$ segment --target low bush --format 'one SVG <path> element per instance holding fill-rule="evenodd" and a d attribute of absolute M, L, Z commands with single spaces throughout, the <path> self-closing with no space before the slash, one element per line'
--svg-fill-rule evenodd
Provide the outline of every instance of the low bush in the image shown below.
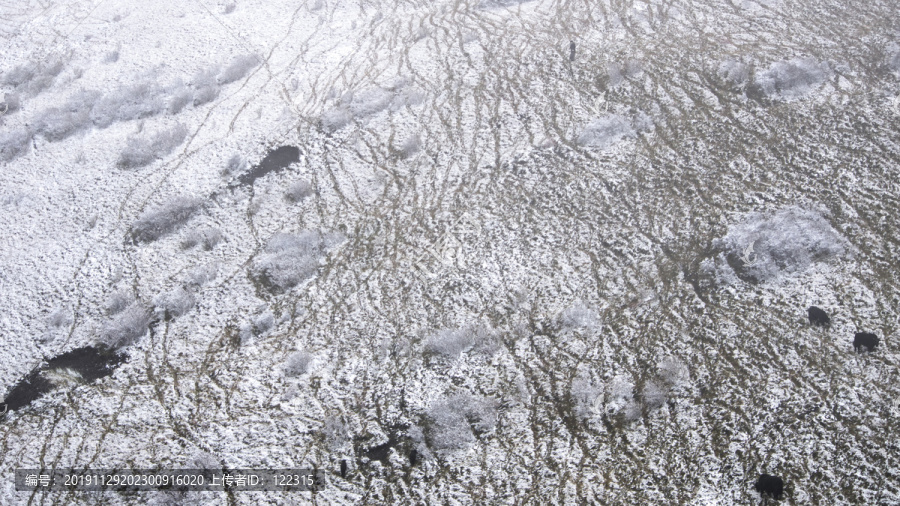
<path fill-rule="evenodd" d="M 134 302 L 101 328 L 99 339 L 100 343 L 111 349 L 118 349 L 130 345 L 147 332 L 151 319 L 151 310 L 140 302 Z"/>
<path fill-rule="evenodd" d="M 194 214 L 202 208 L 202 199 L 186 196 L 178 196 L 171 199 L 166 203 L 146 211 L 132 224 L 131 235 L 135 243 L 152 242 L 184 225 Z"/>
<path fill-rule="evenodd" d="M 498 419 L 497 404 L 495 400 L 466 393 L 450 395 L 428 407 L 427 416 L 431 422 L 427 435 L 429 444 L 438 451 L 450 451 L 464 448 L 475 441 L 475 436 L 494 430 Z"/>
<path fill-rule="evenodd" d="M 192 292 L 182 287 L 178 288 L 158 296 L 154 300 L 154 311 L 159 318 L 172 319 L 182 316 L 192 309 L 196 303 L 196 299 Z"/>
<path fill-rule="evenodd" d="M 32 141 L 32 133 L 26 129 L 19 129 L 6 133 L 0 133 L 0 161 L 9 161 L 17 157 L 25 154 L 28 150 Z"/>
<path fill-rule="evenodd" d="M 249 54 L 237 57 L 223 70 L 218 74 L 217 78 L 218 84 L 227 84 L 238 80 L 246 76 L 249 71 L 258 65 L 261 61 L 257 55 Z"/>
<path fill-rule="evenodd" d="M 308 353 L 304 351 L 298 351 L 289 355 L 283 366 L 283 371 L 286 377 L 294 377 L 302 375 L 306 373 L 312 361 L 312 356 Z"/>
<path fill-rule="evenodd" d="M 452 359 L 467 351 L 488 352 L 494 350 L 495 331 L 489 328 L 474 325 L 456 329 L 444 329 L 429 336 L 425 342 L 425 351 L 438 354 Z"/>
<path fill-rule="evenodd" d="M 109 295 L 104 303 L 104 309 L 107 315 L 114 315 L 119 313 L 131 305 L 134 301 L 134 297 L 130 291 L 124 290 L 120 290 L 114 292 Z"/>
<path fill-rule="evenodd" d="M 188 130 L 180 123 L 171 128 L 147 135 L 129 137 L 126 147 L 120 155 L 117 165 L 122 168 L 137 168 L 145 166 L 156 160 L 169 154 L 185 140 Z"/>
<path fill-rule="evenodd" d="M 91 109 L 90 116 L 94 125 L 104 128 L 116 122 L 139 119 L 157 115 L 165 110 L 165 91 L 154 83 L 142 83 L 135 85 L 118 89 L 98 99 Z"/>
<path fill-rule="evenodd" d="M 181 245 L 183 249 L 189 249 L 199 245 L 205 250 L 210 252 L 222 239 L 222 232 L 215 228 L 192 229 L 186 233 L 182 241 Z"/>
<path fill-rule="evenodd" d="M 285 199 L 292 203 L 296 203 L 302 200 L 312 194 L 312 188 L 308 181 L 300 180 L 289 185 L 285 193 Z"/>
<path fill-rule="evenodd" d="M 251 270 L 251 276 L 271 291 L 277 293 L 286 291 L 312 276 L 318 266 L 318 261 L 328 248 L 341 240 L 341 236 L 336 234 L 328 234 L 312 231 L 306 231 L 298 234 L 289 234 L 281 233 L 273 235 L 269 240 L 263 253 L 257 257 Z"/>

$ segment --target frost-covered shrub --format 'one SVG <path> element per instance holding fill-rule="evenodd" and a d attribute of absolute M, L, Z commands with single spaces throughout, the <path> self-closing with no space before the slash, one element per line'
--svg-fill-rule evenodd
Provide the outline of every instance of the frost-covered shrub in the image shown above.
<path fill-rule="evenodd" d="M 577 138 L 578 145 L 602 148 L 609 147 L 625 137 L 633 137 L 634 131 L 628 120 L 622 116 L 614 115 L 607 115 L 592 122 L 580 132 Z"/>
<path fill-rule="evenodd" d="M 559 314 L 556 320 L 557 325 L 563 329 L 589 329 L 594 327 L 599 323 L 599 318 L 596 312 L 582 302 L 579 301 L 574 304 Z"/>
<path fill-rule="evenodd" d="M 504 7 L 509 7 L 513 6 L 530 1 L 531 0 L 483 0 L 478 4 L 478 8 L 485 9 Z"/>
<path fill-rule="evenodd" d="M 47 323 L 50 327 L 54 327 L 56 328 L 66 326 L 73 322 L 72 315 L 70 309 L 65 307 L 60 307 L 53 311 L 47 318 Z"/>
<path fill-rule="evenodd" d="M 227 161 L 223 173 L 227 175 L 230 175 L 238 173 L 243 172 L 248 168 L 248 163 L 245 157 L 235 154 Z"/>
<path fill-rule="evenodd" d="M 114 315 L 119 313 L 125 309 L 134 302 L 134 297 L 130 291 L 123 290 L 119 290 L 110 294 L 104 303 L 104 310 L 109 315 Z"/>
<path fill-rule="evenodd" d="M 669 388 L 673 388 L 683 385 L 689 378 L 689 372 L 687 366 L 683 363 L 675 358 L 669 357 L 661 361 L 658 365 L 658 376 Z"/>
<path fill-rule="evenodd" d="M 253 320 L 253 330 L 256 335 L 260 335 L 264 334 L 273 328 L 275 324 L 275 319 L 273 313 L 270 311 L 266 311 L 258 316 Z"/>
<path fill-rule="evenodd" d="M 352 121 L 353 117 L 349 110 L 340 107 L 325 112 L 322 116 L 321 123 L 324 129 L 331 132 L 336 131 L 344 127 Z"/>
<path fill-rule="evenodd" d="M 90 126 L 91 122 L 90 113 L 94 103 L 100 97 L 98 92 L 80 92 L 70 97 L 62 107 L 52 107 L 43 111 L 34 118 L 35 132 L 40 134 L 49 141 L 54 142 L 62 140 Z"/>
<path fill-rule="evenodd" d="M 49 87 L 61 72 L 64 66 L 61 60 L 53 60 L 34 64 L 17 66 L 3 76 L 2 83 L 7 86 L 15 88 L 17 92 L 28 94 L 37 94 Z"/>
<path fill-rule="evenodd" d="M 797 58 L 785 61 L 776 62 L 766 71 L 757 74 L 751 92 L 760 95 L 771 98 L 793 99 L 801 97 L 807 94 L 824 82 L 830 76 L 830 70 L 827 63 L 818 61 L 812 58 Z"/>
<path fill-rule="evenodd" d="M 275 293 L 286 291 L 312 276 L 317 268 L 319 259 L 325 253 L 326 249 L 341 240 L 341 236 L 336 234 L 326 234 L 314 231 L 306 231 L 298 234 L 289 234 L 281 233 L 273 235 L 269 240 L 263 253 L 257 257 L 251 270 L 251 276 Z"/>
<path fill-rule="evenodd" d="M 113 349 L 117 349 L 131 344 L 141 337 L 147 332 L 151 319 L 151 313 L 150 309 L 140 302 L 134 302 L 114 318 L 103 326 L 100 333 L 99 342 L 104 345 Z"/>
<path fill-rule="evenodd" d="M 178 196 L 171 199 L 166 203 L 146 211 L 131 225 L 131 236 L 135 242 L 151 242 L 177 229 L 189 220 L 202 206 L 202 199 L 186 196 Z"/>
<path fill-rule="evenodd" d="M 302 200 L 312 194 L 312 188 L 309 182 L 301 180 L 292 183 L 285 192 L 285 198 L 292 203 L 296 203 Z"/>
<path fill-rule="evenodd" d="M 209 264 L 193 268 L 186 273 L 185 282 L 190 285 L 200 287 L 213 280 L 217 277 L 219 266 L 218 262 L 214 262 Z"/>
<path fill-rule="evenodd" d="M 427 416 L 431 423 L 427 435 L 429 444 L 438 451 L 450 451 L 463 448 L 476 441 L 474 436 L 494 430 L 498 419 L 497 404 L 495 400 L 466 393 L 460 393 L 444 398 L 430 406 L 427 411 Z"/>
<path fill-rule="evenodd" d="M 216 74 L 215 70 L 208 70 L 199 73 L 194 76 L 191 83 L 193 91 L 193 105 L 198 106 L 210 102 L 216 98 L 219 93 L 219 87 L 216 78 Z"/>
<path fill-rule="evenodd" d="M 607 72 L 608 84 L 609 88 L 613 89 L 621 85 L 625 80 L 623 75 L 621 66 L 617 63 L 611 63 L 607 65 Z"/>
<path fill-rule="evenodd" d="M 0 161 L 8 161 L 13 159 L 26 153 L 32 141 L 32 133 L 26 129 L 18 129 L 7 133 L 0 133 Z"/>
<path fill-rule="evenodd" d="M 325 418 L 322 431 L 329 446 L 333 450 L 339 449 L 349 438 L 349 431 L 347 425 L 338 417 L 329 415 Z"/>
<path fill-rule="evenodd" d="M 609 384 L 606 399 L 606 409 L 608 413 L 615 413 L 623 411 L 633 400 L 634 385 L 630 379 L 624 376 L 616 376 Z"/>
<path fill-rule="evenodd" d="M 657 409 L 663 406 L 667 399 L 667 392 L 663 385 L 660 384 L 655 381 L 648 381 L 644 386 L 642 393 L 642 399 L 644 404 L 651 410 Z"/>
<path fill-rule="evenodd" d="M 397 149 L 397 150 L 402 158 L 408 158 L 419 151 L 421 146 L 421 141 L 419 135 L 414 135 L 409 137 L 404 141 L 401 144 Z"/>
<path fill-rule="evenodd" d="M 441 330 L 429 336 L 425 342 L 425 351 L 442 355 L 450 358 L 454 358 L 467 351 L 490 352 L 494 349 L 495 332 L 492 328 L 474 325 L 470 325 L 462 328 Z"/>
<path fill-rule="evenodd" d="M 184 142 L 188 132 L 184 125 L 177 124 L 171 128 L 144 136 L 133 136 L 128 139 L 126 147 L 119 156 L 118 165 L 123 168 L 136 168 L 146 166 L 157 159 L 167 155 Z"/>
<path fill-rule="evenodd" d="M 739 61 L 729 59 L 721 63 L 718 68 L 718 74 L 725 84 L 733 88 L 742 88 L 749 81 L 750 75 L 750 69 L 747 65 Z"/>
<path fill-rule="evenodd" d="M 154 300 L 155 312 L 158 317 L 169 319 L 180 317 L 192 309 L 196 303 L 196 299 L 192 293 L 182 287 L 178 288 L 158 296 Z"/>
<path fill-rule="evenodd" d="M 900 72 L 900 44 L 895 43 L 891 43 L 887 48 L 886 53 L 885 63 L 889 69 L 895 72 Z"/>
<path fill-rule="evenodd" d="M 621 412 L 622 419 L 626 422 L 633 422 L 639 420 L 643 414 L 642 409 L 642 405 L 638 402 L 633 399 L 628 401 L 624 407 Z"/>
<path fill-rule="evenodd" d="M 603 400 L 603 388 L 592 380 L 588 374 L 579 374 L 573 381 L 570 390 L 571 395 L 574 403 L 573 407 L 575 415 L 580 419 L 584 420 L 594 416 L 599 401 Z"/>
<path fill-rule="evenodd" d="M 167 111 L 171 114 L 177 114 L 182 111 L 185 107 L 193 101 L 194 92 L 189 88 L 181 85 L 176 87 L 172 90 L 167 103 Z"/>
<path fill-rule="evenodd" d="M 701 266 L 705 273 L 716 276 L 716 270 L 732 269 L 739 278 L 752 282 L 765 282 L 786 273 L 800 272 L 808 268 L 812 263 L 842 256 L 848 251 L 849 245 L 822 216 L 815 212 L 795 207 L 788 207 L 773 213 L 748 213 L 737 223 L 729 227 L 727 235 L 713 242 L 713 247 L 719 252 L 717 261 L 713 259 L 704 262 Z M 727 276 L 718 274 L 717 279 L 728 280 Z"/>
<path fill-rule="evenodd" d="M 223 70 L 218 74 L 217 80 L 219 84 L 227 84 L 238 80 L 246 76 L 248 72 L 259 64 L 260 60 L 258 56 L 251 54 L 237 57 Z"/>
<path fill-rule="evenodd" d="M 164 91 L 156 85 L 151 83 L 143 83 L 119 89 L 104 96 L 95 102 L 91 110 L 90 115 L 93 124 L 99 127 L 104 128 L 116 122 L 140 119 L 160 114 L 165 108 Z"/>
<path fill-rule="evenodd" d="M 15 93 L 5 93 L 3 102 L 0 105 L 0 114 L 7 115 L 15 112 L 19 110 L 21 106 L 21 100 L 19 94 Z"/>
<path fill-rule="evenodd" d="M 213 228 L 205 228 L 201 229 L 194 229 L 187 232 L 182 240 L 181 245 L 183 249 L 189 249 L 198 245 L 202 246 L 204 250 L 209 251 L 213 249 L 222 239 L 222 235 L 219 229 Z"/>
<path fill-rule="evenodd" d="M 407 80 L 401 78 L 389 85 L 383 87 L 379 86 L 356 92 L 348 92 L 343 95 L 338 106 L 324 113 L 321 119 L 322 126 L 327 130 L 334 131 L 344 127 L 354 119 L 362 120 L 388 110 L 397 111 L 404 107 L 421 103 L 424 97 L 421 91 L 409 86 Z"/>
<path fill-rule="evenodd" d="M 294 377 L 302 375 L 306 373 L 312 360 L 312 356 L 308 353 L 304 351 L 298 351 L 289 355 L 283 366 L 283 371 L 286 377 Z"/>

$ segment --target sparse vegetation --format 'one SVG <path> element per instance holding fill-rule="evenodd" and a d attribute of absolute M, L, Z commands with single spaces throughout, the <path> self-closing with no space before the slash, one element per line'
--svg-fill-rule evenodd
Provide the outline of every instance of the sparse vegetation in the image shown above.
<path fill-rule="evenodd" d="M 111 349 L 116 350 L 132 344 L 147 332 L 151 319 L 152 310 L 138 300 L 130 305 L 102 327 L 99 338 L 99 343 Z"/>
<path fill-rule="evenodd" d="M 202 200 L 188 196 L 177 196 L 159 206 L 150 209 L 145 212 L 131 225 L 131 236 L 136 243 L 152 242 L 184 225 L 192 216 L 202 208 Z"/>
<path fill-rule="evenodd" d="M 149 134 L 134 136 L 130 137 L 125 148 L 120 155 L 118 162 L 119 167 L 128 169 L 146 166 L 152 162 L 169 154 L 177 147 L 183 143 L 187 135 L 187 130 L 182 124 L 178 124 L 173 127 Z"/>
<path fill-rule="evenodd" d="M 312 188 L 308 181 L 301 180 L 291 183 L 285 193 L 285 197 L 289 202 L 294 203 L 300 202 L 302 200 L 312 194 Z"/>
<path fill-rule="evenodd" d="M 289 355 L 283 366 L 284 374 L 289 377 L 294 377 L 302 375 L 306 373 L 312 360 L 312 356 L 308 353 L 303 351 L 298 351 Z"/>

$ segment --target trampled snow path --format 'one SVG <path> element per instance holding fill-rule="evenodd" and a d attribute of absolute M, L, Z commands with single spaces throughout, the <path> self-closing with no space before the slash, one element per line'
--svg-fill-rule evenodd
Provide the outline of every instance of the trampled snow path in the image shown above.
<path fill-rule="evenodd" d="M 72 2 L 61 6 L 19 1 L 0 5 L 2 43 L 0 145 L 0 383 L 8 390 L 51 357 L 102 341 L 116 344 L 130 359 L 110 376 L 86 384 L 56 371 L 52 391 L 0 421 L 2 502 L 16 504 L 306 503 L 312 494 L 34 495 L 13 491 L 15 467 L 316 467 L 327 471 L 329 485 L 313 497 L 320 503 L 444 503 L 755 504 L 754 480 L 762 472 L 785 477 L 788 504 L 896 504 L 900 499 L 897 326 L 900 297 L 898 216 L 900 55 L 899 14 L 892 2 L 503 2 L 266 2 Z M 298 161 L 257 178 L 240 177 L 278 146 L 297 146 Z M 766 279 L 742 276 L 739 254 L 725 254 L 723 244 L 766 257 Z M 861 329 L 879 334 L 883 345 L 872 355 L 853 354 L 852 335 Z M 828 231 L 791 244 L 783 216 Z M 827 310 L 833 322 L 828 331 L 808 326 L 805 308 L 814 304 Z"/>

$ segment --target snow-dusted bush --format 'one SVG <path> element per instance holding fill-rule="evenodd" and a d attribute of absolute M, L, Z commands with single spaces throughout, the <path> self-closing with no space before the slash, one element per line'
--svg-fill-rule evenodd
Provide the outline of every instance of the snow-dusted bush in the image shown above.
<path fill-rule="evenodd" d="M 3 102 L 0 105 L 0 114 L 7 115 L 15 112 L 20 109 L 21 105 L 21 100 L 19 94 L 15 93 L 5 93 Z"/>
<path fill-rule="evenodd" d="M 556 323 L 560 328 L 565 330 L 576 329 L 590 329 L 596 326 L 599 322 L 599 318 L 596 312 L 582 302 L 578 301 L 558 315 L 556 319 Z"/>
<path fill-rule="evenodd" d="M 204 228 L 202 229 L 194 229 L 187 232 L 182 240 L 181 245 L 183 249 L 189 249 L 198 245 L 202 246 L 204 250 L 209 251 L 213 249 L 222 239 L 221 231 L 215 228 Z"/>
<path fill-rule="evenodd" d="M 427 434 L 429 444 L 438 451 L 450 451 L 463 448 L 475 441 L 475 435 L 485 433 L 494 429 L 498 419 L 497 404 L 495 400 L 466 393 L 460 393 L 443 398 L 429 407 L 426 414 L 431 423 Z"/>
<path fill-rule="evenodd" d="M 199 72 L 195 75 L 191 82 L 191 86 L 193 90 L 193 105 L 196 106 L 207 103 L 215 99 L 219 93 L 219 87 L 216 78 L 216 71 L 213 69 Z"/>
<path fill-rule="evenodd" d="M 117 349 L 131 344 L 141 337 L 147 332 L 151 319 L 151 310 L 140 302 L 135 302 L 102 327 L 99 338 L 100 343 L 112 349 Z"/>
<path fill-rule="evenodd" d="M 478 8 L 485 9 L 505 7 L 509 7 L 517 5 L 523 3 L 525 3 L 532 0 L 483 0 L 478 4 Z"/>
<path fill-rule="evenodd" d="M 338 106 L 324 113 L 321 119 L 322 126 L 327 130 L 334 131 L 343 127 L 354 119 L 361 120 L 388 110 L 395 111 L 399 110 L 406 106 L 415 105 L 422 102 L 424 96 L 421 91 L 410 86 L 407 80 L 400 78 L 393 83 L 383 87 L 379 86 L 356 92 L 348 92 L 343 95 Z"/>
<path fill-rule="evenodd" d="M 265 311 L 253 320 L 253 330 L 256 335 L 260 335 L 264 334 L 273 328 L 275 324 L 275 319 L 273 313 L 270 311 Z"/>
<path fill-rule="evenodd" d="M 169 319 L 176 318 L 185 314 L 193 308 L 196 303 L 196 300 L 192 292 L 181 287 L 157 296 L 154 300 L 154 311 L 158 317 Z"/>
<path fill-rule="evenodd" d="M 91 110 L 90 115 L 93 124 L 99 127 L 104 128 L 116 122 L 139 119 L 160 114 L 165 108 L 164 91 L 154 83 L 142 83 L 135 85 L 121 88 L 107 94 L 95 102 Z"/>
<path fill-rule="evenodd" d="M 750 74 L 749 66 L 739 61 L 729 59 L 721 63 L 718 68 L 718 75 L 727 86 L 734 88 L 741 88 L 749 82 Z"/>
<path fill-rule="evenodd" d="M 5 133 L 0 133 L 0 161 L 8 161 L 13 159 L 26 153 L 32 141 L 32 133 L 26 129 L 18 129 Z"/>
<path fill-rule="evenodd" d="M 634 385 L 628 377 L 620 375 L 616 377 L 608 384 L 606 400 L 606 411 L 612 414 L 621 412 L 630 404 L 634 402 L 633 395 L 634 389 Z"/>
<path fill-rule="evenodd" d="M 185 281 L 188 284 L 194 286 L 202 286 L 216 278 L 218 274 L 219 265 L 216 261 L 207 265 L 199 266 L 189 270 L 186 274 Z"/>
<path fill-rule="evenodd" d="M 596 414 L 596 410 L 599 402 L 603 400 L 603 388 L 591 379 L 589 375 L 585 374 L 579 374 L 573 381 L 570 389 L 570 393 L 574 402 L 573 409 L 577 418 L 584 420 L 590 418 Z"/>
<path fill-rule="evenodd" d="M 796 58 L 774 63 L 768 70 L 758 73 L 754 82 L 752 92 L 770 98 L 793 99 L 801 97 L 812 91 L 826 80 L 830 74 L 830 69 L 827 63 L 818 61 L 812 58 Z"/>
<path fill-rule="evenodd" d="M 721 280 L 729 280 L 728 276 L 715 272 L 731 268 L 739 278 L 753 282 L 764 282 L 784 274 L 804 271 L 813 263 L 843 256 L 849 249 L 849 244 L 831 226 L 828 221 L 816 212 L 795 207 L 788 207 L 773 213 L 752 212 L 746 215 L 737 223 L 729 227 L 727 235 L 713 242 L 713 247 L 719 252 L 717 258 L 705 261 L 701 266 L 705 274 L 711 274 Z"/>
<path fill-rule="evenodd" d="M 64 307 L 60 307 L 51 312 L 47 319 L 47 324 L 51 327 L 57 327 L 55 328 L 66 326 L 72 323 L 73 320 L 70 308 Z"/>
<path fill-rule="evenodd" d="M 419 151 L 421 146 L 421 141 L 419 135 L 413 135 L 404 140 L 397 149 L 397 150 L 402 158 L 408 158 Z"/>
<path fill-rule="evenodd" d="M 15 88 L 17 92 L 33 95 L 39 93 L 49 87 L 61 72 L 64 66 L 61 60 L 56 59 L 50 61 L 27 65 L 21 65 L 17 66 L 3 76 L 2 83 L 7 86 Z"/>
<path fill-rule="evenodd" d="M 147 135 L 130 137 L 125 148 L 120 155 L 118 165 L 123 168 L 136 168 L 145 166 L 156 160 L 167 155 L 184 142 L 187 135 L 187 128 L 181 124 L 177 124 L 171 128 Z"/>
<path fill-rule="evenodd" d="M 326 234 L 315 231 L 305 231 L 298 234 L 289 234 L 281 233 L 273 235 L 269 240 L 263 253 L 257 257 L 251 270 L 251 276 L 272 291 L 277 293 L 286 291 L 312 276 L 317 268 L 319 259 L 325 252 L 327 248 L 335 244 L 341 240 L 341 236 L 336 234 Z"/>
<path fill-rule="evenodd" d="M 173 88 L 168 99 L 166 109 L 171 114 L 177 114 L 183 110 L 188 104 L 192 103 L 194 92 L 189 88 L 182 84 Z"/>
<path fill-rule="evenodd" d="M 324 112 L 321 118 L 322 127 L 329 132 L 334 132 L 344 127 L 352 121 L 353 117 L 349 110 L 340 107 Z"/>
<path fill-rule="evenodd" d="M 227 175 L 231 175 L 243 172 L 247 169 L 249 165 L 245 157 L 235 154 L 227 161 L 223 173 Z"/>
<path fill-rule="evenodd" d="M 124 290 L 119 290 L 110 294 L 104 303 L 104 310 L 109 315 L 114 315 L 119 313 L 125 309 L 134 302 L 134 297 L 130 291 Z"/>
<path fill-rule="evenodd" d="M 177 229 L 189 220 L 202 206 L 202 199 L 188 196 L 177 196 L 161 205 L 146 211 L 131 225 L 131 236 L 135 242 L 151 242 Z"/>
<path fill-rule="evenodd" d="M 885 63 L 889 69 L 895 72 L 900 72 L 900 44 L 895 43 L 891 43 L 887 48 L 886 52 Z"/>
<path fill-rule="evenodd" d="M 237 57 L 223 70 L 218 74 L 217 80 L 219 84 L 227 84 L 238 80 L 246 76 L 248 72 L 259 64 L 260 60 L 258 56 L 251 54 Z"/>
<path fill-rule="evenodd" d="M 48 108 L 36 116 L 33 122 L 35 133 L 40 134 L 49 141 L 54 142 L 62 140 L 90 126 L 91 122 L 90 113 L 94 103 L 99 97 L 99 92 L 79 92 L 70 97 L 63 106 Z"/>
<path fill-rule="evenodd" d="M 304 180 L 300 180 L 290 184 L 285 192 L 285 198 L 292 203 L 296 203 L 302 200 L 312 194 L 312 188 L 309 182 Z"/>
<path fill-rule="evenodd" d="M 425 351 L 435 353 L 451 358 L 454 358 L 467 351 L 489 352 L 494 349 L 496 332 L 492 328 L 475 325 L 471 325 L 462 328 L 441 330 L 429 336 L 425 342 Z"/>
<path fill-rule="evenodd" d="M 288 356 L 283 366 L 283 371 L 286 377 L 294 377 L 302 375 L 306 373 L 312 360 L 312 356 L 308 353 L 304 351 L 297 351 Z"/>
<path fill-rule="evenodd" d="M 655 381 L 648 381 L 644 386 L 642 393 L 642 401 L 651 410 L 657 409 L 663 406 L 667 399 L 667 392 L 664 386 Z"/>
<path fill-rule="evenodd" d="M 602 148 L 609 147 L 624 138 L 634 136 L 634 130 L 627 119 L 618 115 L 607 115 L 592 122 L 581 131 L 577 138 L 578 145 Z"/>
<path fill-rule="evenodd" d="M 687 367 L 683 362 L 671 357 L 669 357 L 662 360 L 658 365 L 658 376 L 669 388 L 673 388 L 683 385 L 689 378 L 689 372 Z"/>

